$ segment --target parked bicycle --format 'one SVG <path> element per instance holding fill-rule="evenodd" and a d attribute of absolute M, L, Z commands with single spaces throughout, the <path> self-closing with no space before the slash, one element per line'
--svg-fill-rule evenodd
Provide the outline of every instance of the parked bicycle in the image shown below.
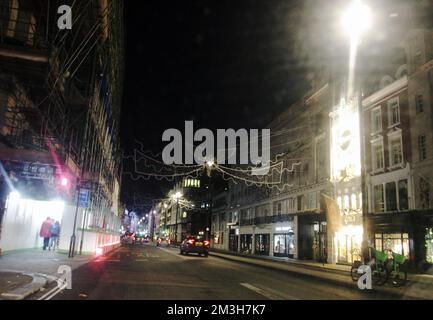
<path fill-rule="evenodd" d="M 368 247 L 371 253 L 371 259 L 368 261 L 364 261 L 367 260 L 358 253 L 358 255 L 362 258 L 353 262 L 351 269 L 351 277 L 353 281 L 358 281 L 360 274 L 358 273 L 358 269 L 362 264 L 367 265 L 371 268 L 372 278 L 373 283 L 377 285 L 382 285 L 386 283 L 388 279 L 389 275 L 387 269 L 388 257 L 387 253 L 377 250 L 372 247 Z"/>
<path fill-rule="evenodd" d="M 391 278 L 393 286 L 399 287 L 406 284 L 407 280 L 408 261 L 403 255 L 395 253 L 391 250 L 388 250 L 388 257 L 386 263 L 386 268 L 389 278 Z"/>

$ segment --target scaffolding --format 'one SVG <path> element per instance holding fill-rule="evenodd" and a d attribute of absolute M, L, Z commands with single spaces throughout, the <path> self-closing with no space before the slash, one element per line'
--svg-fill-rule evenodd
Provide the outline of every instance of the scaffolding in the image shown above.
<path fill-rule="evenodd" d="M 119 178 L 120 162 L 118 137 L 122 92 L 124 32 L 123 25 L 123 2 L 119 0 L 45 0 L 41 1 L 23 0 L 0 0 L 0 138 L 2 143 L 14 148 L 49 152 L 52 146 L 64 164 L 68 158 L 79 168 L 82 184 L 90 189 L 91 199 L 82 226 L 105 228 L 112 215 L 112 207 L 117 207 L 115 194 L 120 183 Z M 72 8 L 73 30 L 60 30 L 57 26 L 59 5 L 68 5 Z"/>

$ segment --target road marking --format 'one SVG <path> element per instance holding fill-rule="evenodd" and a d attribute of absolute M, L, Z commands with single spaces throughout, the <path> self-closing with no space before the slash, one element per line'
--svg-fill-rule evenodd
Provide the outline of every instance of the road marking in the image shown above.
<path fill-rule="evenodd" d="M 265 297 L 271 300 L 299 300 L 299 299 L 293 296 L 285 294 L 280 293 L 273 290 L 272 289 L 263 287 L 264 289 L 260 288 L 248 283 L 240 283 L 240 285 Z"/>
<path fill-rule="evenodd" d="M 38 300 L 49 300 L 62 291 L 67 287 L 67 285 L 66 283 L 62 284 L 62 282 L 60 279 L 56 279 L 57 285 L 52 289 L 42 296 L 43 297 L 38 298 Z"/>

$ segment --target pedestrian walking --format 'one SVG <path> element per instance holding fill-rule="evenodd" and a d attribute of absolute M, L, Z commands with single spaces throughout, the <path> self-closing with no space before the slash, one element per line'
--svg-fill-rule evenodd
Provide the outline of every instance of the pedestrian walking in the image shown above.
<path fill-rule="evenodd" d="M 53 252 L 58 246 L 58 242 L 60 231 L 60 224 L 58 221 L 54 221 L 56 222 L 51 226 L 50 232 L 49 249 L 50 251 L 52 247 L 53 248 Z"/>
<path fill-rule="evenodd" d="M 43 223 L 40 230 L 40 237 L 44 238 L 43 239 L 43 250 L 46 250 L 47 246 L 48 247 L 51 234 L 50 232 L 52 224 L 52 221 L 50 217 L 47 217 L 45 221 Z"/>

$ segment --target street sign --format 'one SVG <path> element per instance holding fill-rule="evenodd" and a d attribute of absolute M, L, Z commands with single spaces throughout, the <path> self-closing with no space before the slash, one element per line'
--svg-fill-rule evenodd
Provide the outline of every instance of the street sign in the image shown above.
<path fill-rule="evenodd" d="M 80 189 L 78 197 L 79 197 L 78 201 L 79 205 L 79 207 L 88 208 L 89 206 L 90 195 L 90 191 L 87 189 Z"/>

